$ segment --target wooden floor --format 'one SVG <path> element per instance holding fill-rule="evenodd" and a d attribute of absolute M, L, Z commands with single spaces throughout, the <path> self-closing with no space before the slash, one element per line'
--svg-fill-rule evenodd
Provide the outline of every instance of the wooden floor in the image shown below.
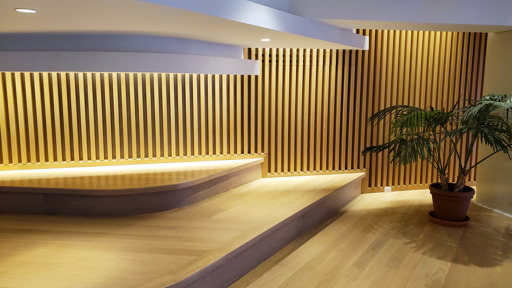
<path fill-rule="evenodd" d="M 189 206 L 165 212 L 129 217 L 107 218 L 84 218 L 76 217 L 0 214 L 0 287 L 53 287 L 162 287 L 176 282 L 218 259 L 253 237 L 281 222 L 292 213 L 299 211 L 342 185 L 362 176 L 362 174 L 308 176 L 260 179 L 211 198 Z"/>
<path fill-rule="evenodd" d="M 108 195 L 133 191 L 138 193 L 146 187 L 165 187 L 165 189 L 175 189 L 187 187 L 194 185 L 213 177 L 217 177 L 263 162 L 261 158 L 254 159 L 227 160 L 148 164 L 88 167 L 4 171 L 0 172 L 0 191 L 32 192 L 36 189 L 44 189 L 46 193 L 59 193 L 64 190 L 67 194 L 71 189 L 74 194 L 95 194 L 95 191 L 99 191 L 101 195 Z"/>
<path fill-rule="evenodd" d="M 405 287 L 458 288 L 467 287 L 490 288 L 512 288 L 512 218 L 472 204 L 468 214 L 472 219 L 468 228 L 450 228 L 428 223 L 427 212 L 431 210 L 430 195 L 427 190 L 406 192 L 367 194 L 362 195 L 342 210 L 337 217 L 326 227 L 304 236 L 292 243 L 231 286 L 231 288 L 252 287 L 308 287 L 361 287 Z"/>

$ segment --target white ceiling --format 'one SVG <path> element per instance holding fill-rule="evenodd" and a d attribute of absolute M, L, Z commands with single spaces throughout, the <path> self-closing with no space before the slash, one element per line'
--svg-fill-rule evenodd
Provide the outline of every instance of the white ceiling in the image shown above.
<path fill-rule="evenodd" d="M 360 49 L 367 47 L 367 38 L 353 33 L 352 29 L 385 29 L 451 31 L 492 32 L 512 30 L 512 0 L 298 0 L 188 0 L 0 0 L 0 49 L 5 57 L 12 57 L 11 52 L 21 59 L 29 51 L 72 51 L 83 54 L 84 61 L 77 64 L 77 71 L 82 66 L 91 68 L 87 65 L 94 56 L 82 52 L 100 51 L 150 53 L 139 57 L 154 57 L 152 53 L 181 54 L 181 58 L 175 55 L 165 55 L 169 67 L 189 67 L 192 62 L 203 63 L 204 59 L 192 59 L 194 55 L 210 56 L 213 63 L 221 63 L 225 53 L 237 54 L 229 58 L 241 60 L 241 47 Z M 44 56 L 38 55 L 41 66 L 54 71 L 61 69 L 76 69 L 65 66 L 65 61 L 55 67 L 49 67 Z M 247 73 L 247 67 L 255 63 L 236 63 L 231 73 Z M 29 8 L 37 10 L 36 14 L 15 13 L 14 8 Z M 111 68 L 104 65 L 102 61 L 97 61 L 96 71 Z M 157 59 L 151 67 L 146 67 L 148 71 L 159 71 Z M 124 60 L 116 62 L 128 62 L 133 57 L 122 54 Z M 120 55 L 101 55 L 115 60 Z M 272 42 L 261 42 L 260 38 L 271 38 Z M 20 66 L 21 60 L 15 63 L 19 69 L 28 69 Z M 213 73 L 229 73 L 222 70 L 208 72 Z M 204 67 L 197 65 L 197 71 L 204 71 Z M 18 47 L 31 47 L 24 50 Z"/>
<path fill-rule="evenodd" d="M 0 0 L 0 33 L 68 33 L 150 35 L 192 39 L 248 47 L 315 48 L 354 48 L 316 39 L 278 31 L 207 15 L 183 9 L 134 0 Z M 442 2 L 445 9 L 462 5 L 464 1 L 456 0 L 428 0 L 409 0 L 404 2 L 396 0 L 317 0 L 313 1 L 303 0 L 274 0 L 277 8 L 291 5 L 293 12 L 308 17 L 313 17 L 335 26 L 344 28 L 428 30 L 492 32 L 511 30 L 511 25 L 487 25 L 498 22 L 492 20 L 486 21 L 486 25 L 473 24 L 439 23 L 441 13 L 421 15 L 423 23 L 386 21 L 380 21 L 387 18 L 410 19 L 415 17 L 403 12 L 402 16 L 392 14 L 398 5 L 404 9 L 409 6 L 416 11 L 428 2 L 431 11 Z M 20 7 L 37 9 L 38 14 L 25 14 L 17 13 L 12 9 Z M 485 8 L 486 13 L 506 9 L 509 4 L 501 4 L 494 8 Z M 368 19 L 360 19 L 365 15 L 379 17 L 379 21 Z M 509 3 L 511 0 L 488 0 L 494 3 Z M 260 38 L 271 38 L 273 42 L 259 42 Z M 221 5 L 230 1 L 210 0 Z M 365 6 L 375 2 L 379 6 L 372 10 L 371 6 Z M 439 17 L 429 23 L 424 20 L 430 17 Z M 272 3 L 267 0 L 254 0 L 261 3 Z M 502 21 L 511 22 L 512 16 Z M 512 15 L 512 13 L 500 11 L 505 15 Z M 486 5 L 488 1 L 481 1 L 481 5 Z M 340 17 L 321 17 L 335 15 Z M 485 19 L 494 17 L 484 15 Z M 168 3 L 181 2 L 173 0 Z M 442 17 L 447 17 L 445 12 Z"/>
<path fill-rule="evenodd" d="M 312 48 L 324 48 L 351 49 L 355 48 L 316 39 L 232 21 L 187 10 L 135 0 L 0 0 L 0 33 L 84 33 L 150 35 L 192 39 L 248 47 Z M 14 8 L 34 8 L 39 12 L 35 14 L 23 14 L 15 12 Z M 273 42 L 260 42 L 260 38 L 271 38 Z"/>

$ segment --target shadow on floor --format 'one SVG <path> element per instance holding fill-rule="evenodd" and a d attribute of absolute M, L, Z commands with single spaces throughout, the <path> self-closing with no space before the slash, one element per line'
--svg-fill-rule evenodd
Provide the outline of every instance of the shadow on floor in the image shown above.
<path fill-rule="evenodd" d="M 382 233 L 384 237 L 390 237 L 402 241 L 405 246 L 418 253 L 444 261 L 470 266 L 487 267 L 494 267 L 502 265 L 504 261 L 512 257 L 512 219 L 482 207 L 472 204 L 468 213 L 471 218 L 470 224 L 464 228 L 456 228 L 440 226 L 429 222 L 427 215 L 428 211 L 432 210 L 431 204 L 418 204 L 414 205 L 397 205 L 391 208 L 383 209 L 377 209 L 371 213 L 375 220 L 371 228 L 371 233 Z"/>

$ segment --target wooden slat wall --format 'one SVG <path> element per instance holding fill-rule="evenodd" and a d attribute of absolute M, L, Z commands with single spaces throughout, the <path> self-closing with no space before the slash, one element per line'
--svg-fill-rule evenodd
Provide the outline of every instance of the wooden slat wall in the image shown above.
<path fill-rule="evenodd" d="M 1 151 L 0 158 L 4 167 L 42 163 L 74 163 L 82 161 L 102 161 L 140 159 L 158 159 L 174 157 L 228 155 L 243 154 L 242 144 L 248 142 L 247 135 L 242 127 L 249 125 L 249 99 L 243 96 L 241 76 L 221 75 L 113 73 L 28 73 L 8 72 L 0 74 L 0 117 Z M 246 154 L 256 154 L 255 149 L 246 148 Z"/>
<path fill-rule="evenodd" d="M 406 187 L 425 184 L 435 180 L 437 174 L 424 163 L 400 167 L 390 166 L 386 155 L 361 157 L 363 147 L 384 141 L 387 131 L 385 125 L 368 126 L 365 121 L 369 115 L 386 106 L 402 103 L 419 106 L 448 107 L 460 99 L 475 99 L 481 96 L 487 34 L 472 33 L 362 30 L 358 33 L 370 36 L 370 51 L 306 49 L 246 49 L 247 58 L 261 60 L 261 76 L 129 73 L 28 73 L 6 72 L 0 74 L 0 169 L 17 169 L 42 163 L 69 163 L 140 159 L 172 159 L 179 157 L 268 154 L 268 174 L 273 175 L 367 170 L 369 190 L 378 190 L 385 186 Z M 469 180 L 476 179 L 473 171 Z"/>

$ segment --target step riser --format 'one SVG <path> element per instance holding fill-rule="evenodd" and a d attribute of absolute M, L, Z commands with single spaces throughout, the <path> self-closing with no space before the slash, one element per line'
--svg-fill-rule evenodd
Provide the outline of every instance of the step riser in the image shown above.
<path fill-rule="evenodd" d="M 52 215 L 57 214 L 81 216 L 126 216 L 164 211 L 185 206 L 200 201 L 261 178 L 262 176 L 261 165 L 255 165 L 215 178 L 193 186 L 175 190 L 123 195 L 111 195 L 107 196 L 63 194 L 0 192 L 0 211 L 7 213 L 46 214 Z"/>

